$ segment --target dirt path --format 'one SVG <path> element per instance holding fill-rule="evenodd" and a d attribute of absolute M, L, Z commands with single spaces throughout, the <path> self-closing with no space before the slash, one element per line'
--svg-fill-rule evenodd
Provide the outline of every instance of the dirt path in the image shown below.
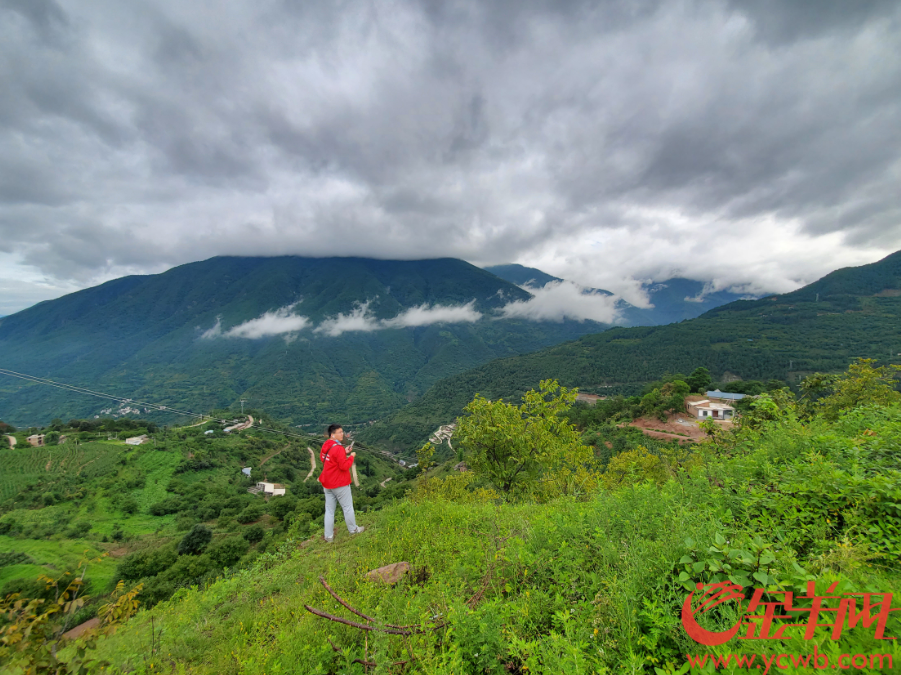
<path fill-rule="evenodd" d="M 266 457 L 260 462 L 259 467 L 261 467 L 268 461 L 272 458 L 280 454 L 292 446 L 288 445 L 277 451 L 272 453 Z"/>
<path fill-rule="evenodd" d="M 253 426 L 254 420 L 252 416 L 248 414 L 248 421 L 225 429 L 224 430 L 225 433 L 229 433 L 237 431 L 242 431 L 248 429 Z"/>
<path fill-rule="evenodd" d="M 392 480 L 392 478 L 390 477 L 381 482 L 379 487 L 384 488 L 385 488 L 386 483 Z"/>
<path fill-rule="evenodd" d="M 48 461 L 45 466 L 45 471 L 49 471 L 51 467 L 52 463 L 52 455 L 51 457 Z"/>
<path fill-rule="evenodd" d="M 8 438 L 9 444 L 10 449 L 14 449 L 17 443 L 16 438 L 10 435 L 6 437 Z"/>
<path fill-rule="evenodd" d="M 80 475 L 81 471 L 85 468 L 91 463 L 95 461 L 100 457 L 95 457 L 95 458 L 82 465 L 77 471 L 77 475 Z"/>

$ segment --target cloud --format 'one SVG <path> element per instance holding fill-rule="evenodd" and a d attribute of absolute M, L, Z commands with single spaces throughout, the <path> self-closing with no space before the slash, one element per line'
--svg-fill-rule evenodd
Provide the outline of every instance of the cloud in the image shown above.
<path fill-rule="evenodd" d="M 188 6 L 174 0 L 75 3 L 17 0 L 0 4 L 0 59 L 5 64 L 0 102 L 0 250 L 13 253 L 10 277 L 50 279 L 55 287 L 88 286 L 124 274 L 153 272 L 214 255 L 353 255 L 391 259 L 458 257 L 479 265 L 516 261 L 589 286 L 638 295 L 641 281 L 671 274 L 774 291 L 790 290 L 837 267 L 871 262 L 901 247 L 901 106 L 896 93 L 901 89 L 901 5 L 890 0 L 797 2 L 720 0 L 605 2 L 505 2 L 400 0 L 392 5 L 226 1 Z M 37 295 L 23 289 L 7 300 L 22 308 Z"/>
<path fill-rule="evenodd" d="M 254 339 L 272 336 L 296 333 L 307 327 L 310 323 L 308 318 L 293 313 L 297 302 L 285 307 L 265 313 L 261 316 L 238 325 L 224 332 L 221 329 L 221 320 L 217 318 L 216 324 L 202 334 L 201 338 L 209 339 L 218 337 Z"/>
<path fill-rule="evenodd" d="M 617 297 L 597 292 L 592 292 L 570 281 L 550 282 L 541 288 L 526 287 L 533 296 L 530 300 L 511 302 L 501 308 L 501 317 L 506 318 L 522 318 L 539 321 L 551 321 L 560 322 L 566 319 L 581 321 L 589 320 L 607 324 L 614 323 L 619 315 L 616 307 Z"/>
<path fill-rule="evenodd" d="M 371 314 L 370 301 L 358 303 L 351 312 L 331 317 L 323 321 L 314 329 L 314 333 L 320 333 L 330 337 L 336 337 L 347 332 L 368 332 L 392 328 L 419 327 L 439 323 L 471 323 L 479 320 L 482 315 L 474 309 L 475 300 L 460 306 L 445 306 L 441 305 L 429 306 L 425 304 L 407 309 L 393 318 L 378 320 Z"/>
<path fill-rule="evenodd" d="M 369 308 L 370 300 L 356 305 L 352 311 L 346 314 L 340 313 L 336 316 L 324 320 L 314 329 L 314 333 L 320 333 L 330 337 L 336 337 L 346 332 L 370 332 L 380 329 L 379 322 L 372 316 Z"/>
<path fill-rule="evenodd" d="M 416 327 L 440 323 L 470 323 L 478 321 L 483 315 L 474 309 L 474 300 L 464 305 L 458 306 L 446 306 L 438 305 L 431 307 L 425 304 L 405 310 L 395 318 L 381 321 L 381 325 L 386 328 L 405 327 Z"/>

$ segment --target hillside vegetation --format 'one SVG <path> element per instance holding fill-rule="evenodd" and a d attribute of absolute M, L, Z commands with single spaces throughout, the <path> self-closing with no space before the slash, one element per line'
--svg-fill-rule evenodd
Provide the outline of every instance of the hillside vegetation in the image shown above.
<path fill-rule="evenodd" d="M 835 641 L 828 626 L 817 627 L 811 639 L 791 626 L 778 644 L 736 639 L 717 647 L 702 647 L 688 637 L 678 616 L 688 591 L 728 578 L 779 603 L 782 590 L 795 591 L 797 608 L 810 607 L 804 596 L 812 584 L 817 594 L 897 591 L 901 585 L 901 478 L 898 449 L 901 445 L 901 408 L 889 374 L 864 364 L 799 402 L 786 389 L 762 397 L 733 432 L 717 432 L 682 458 L 638 447 L 614 457 L 596 488 L 546 500 L 496 499 L 485 474 L 465 481 L 455 475 L 423 477 L 409 497 L 365 518 L 365 534 L 339 537 L 334 545 L 294 539 L 258 558 L 253 565 L 202 587 L 181 590 L 170 600 L 141 613 L 99 644 L 98 653 L 120 672 L 269 673 L 365 673 L 370 666 L 382 672 L 463 673 L 685 673 L 687 654 L 820 653 L 835 664 L 842 653 L 880 654 L 898 664 L 901 654 L 897 641 L 875 639 L 875 625 L 847 627 Z M 393 588 L 365 579 L 367 570 L 398 561 L 408 561 L 413 569 Z M 722 631 L 739 621 L 736 605 L 726 603 L 704 618 L 708 630 Z M 399 634 L 364 630 L 314 615 L 305 606 L 364 624 L 407 626 Z M 901 634 L 899 615 L 893 612 L 886 623 L 885 636 Z M 354 611 L 341 606 L 319 580 L 320 576 Z M 150 629 L 159 631 L 159 641 L 150 642 Z"/>
<path fill-rule="evenodd" d="M 130 419 L 55 420 L 52 427 L 11 432 L 19 441 L 15 449 L 0 448 L 0 593 L 0 598 L 15 592 L 43 597 L 42 584 L 35 582 L 40 573 L 56 578 L 65 570 L 74 570 L 83 556 L 100 559 L 90 564 L 89 591 L 94 599 L 81 608 L 70 624 L 96 616 L 104 598 L 119 580 L 143 584 L 141 601 L 146 607 L 169 597 L 180 588 L 215 578 L 225 569 L 246 566 L 269 548 L 322 526 L 324 501 L 317 470 L 309 480 L 310 462 L 307 446 L 315 447 L 317 459 L 322 437 L 285 436 L 256 428 L 227 435 L 219 419 L 188 427 L 168 429 Z M 357 468 L 361 484 L 354 505 L 364 514 L 404 495 L 409 472 L 381 454 L 358 447 Z M 194 555 L 180 556 L 179 545 L 196 528 L 209 534 L 209 540 Z M 263 479 L 285 485 L 288 494 L 268 499 L 262 494 L 250 494 L 247 489 Z M 25 437 L 41 430 L 49 445 L 30 448 Z M 148 434 L 146 444 L 127 446 L 124 438 Z M 272 420 L 251 411 L 268 429 L 281 429 Z M 241 473 L 244 467 L 251 469 L 250 478 Z"/>

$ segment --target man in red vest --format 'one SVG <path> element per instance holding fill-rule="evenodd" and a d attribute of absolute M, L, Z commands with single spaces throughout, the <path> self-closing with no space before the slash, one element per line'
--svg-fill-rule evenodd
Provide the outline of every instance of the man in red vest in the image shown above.
<path fill-rule="evenodd" d="M 320 454 L 320 458 L 323 464 L 323 470 L 318 480 L 324 488 L 325 498 L 324 538 L 326 542 L 332 542 L 334 538 L 334 519 L 336 502 L 341 505 L 348 530 L 352 534 L 363 532 L 365 528 L 356 526 L 350 485 L 351 481 L 350 468 L 354 462 L 355 451 L 347 455 L 341 443 L 344 439 L 343 427 L 334 423 L 328 427 L 328 440 L 323 444 Z"/>

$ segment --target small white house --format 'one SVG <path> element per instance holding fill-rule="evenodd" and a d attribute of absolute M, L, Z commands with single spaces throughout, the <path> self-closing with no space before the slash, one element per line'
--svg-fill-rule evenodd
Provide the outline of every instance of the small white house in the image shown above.
<path fill-rule="evenodd" d="M 271 496 L 284 496 L 287 490 L 283 484 L 266 482 L 257 482 L 257 487 L 265 494 Z"/>
<path fill-rule="evenodd" d="M 140 435 L 142 436 L 130 437 L 125 440 L 126 444 L 133 446 L 137 446 L 142 444 L 150 440 L 147 435 Z"/>
<path fill-rule="evenodd" d="M 709 419 L 718 420 L 732 420 L 735 416 L 735 408 L 725 403 L 715 402 L 706 399 L 704 400 L 686 402 L 687 411 L 699 420 L 705 420 Z"/>

